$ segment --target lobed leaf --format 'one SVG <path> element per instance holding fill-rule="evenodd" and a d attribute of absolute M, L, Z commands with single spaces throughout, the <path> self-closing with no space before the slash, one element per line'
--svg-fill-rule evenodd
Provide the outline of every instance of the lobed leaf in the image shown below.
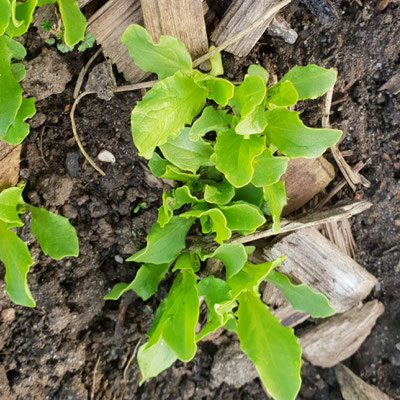
<path fill-rule="evenodd" d="M 238 202 L 231 205 L 224 206 L 220 206 L 220 208 L 226 218 L 228 228 L 234 231 L 237 231 L 243 234 L 248 234 L 253 232 L 259 227 L 265 223 L 265 219 L 260 209 L 252 204 L 247 203 L 243 202 Z"/>
<path fill-rule="evenodd" d="M 0 35 L 3 35 L 9 23 L 11 16 L 11 5 L 9 0 L 0 0 Z"/>
<path fill-rule="evenodd" d="M 326 296 L 313 290 L 307 285 L 303 283 L 298 285 L 293 284 L 287 276 L 276 271 L 271 271 L 267 278 L 267 280 L 273 283 L 281 289 L 286 298 L 292 305 L 294 309 L 310 314 L 313 318 L 324 318 L 335 314 L 335 309 L 330 306 L 329 301 Z"/>
<path fill-rule="evenodd" d="M 313 158 L 318 157 L 324 153 L 326 149 L 337 143 L 342 133 L 340 130 L 328 129 L 312 128 L 305 126 L 299 117 L 299 113 L 287 110 L 286 108 L 277 108 L 266 112 L 267 116 L 268 124 L 265 131 L 269 145 L 274 145 L 283 154 L 291 158 L 300 158 L 298 157 Z"/>
<path fill-rule="evenodd" d="M 219 78 L 201 73 L 197 71 L 194 71 L 194 80 L 199 86 L 208 90 L 207 98 L 214 100 L 218 104 L 223 107 L 227 105 L 230 99 L 233 97 L 235 88 L 233 84 L 229 81 L 222 78 Z"/>
<path fill-rule="evenodd" d="M 268 122 L 265 110 L 265 105 L 263 101 L 261 104 L 256 106 L 249 114 L 241 119 L 235 128 L 236 133 L 247 136 L 251 134 L 256 134 L 264 132 Z"/>
<path fill-rule="evenodd" d="M 235 194 L 235 189 L 228 181 L 224 180 L 223 182 L 218 183 L 218 182 L 206 184 L 204 187 L 204 200 L 208 203 L 216 204 L 221 205 L 225 205 L 231 201 Z"/>
<path fill-rule="evenodd" d="M 24 34 L 28 29 L 33 19 L 33 14 L 37 4 L 37 0 L 27 0 L 24 2 L 13 2 L 11 12 L 12 12 L 12 16 L 11 20 L 6 29 L 6 34 L 10 37 L 20 36 Z"/>
<path fill-rule="evenodd" d="M 18 187 L 12 187 L 4 190 L 0 192 L 0 220 L 4 222 L 9 226 L 18 227 L 24 225 L 18 214 L 20 213 L 19 207 L 26 205 L 22 197 L 22 189 Z"/>
<path fill-rule="evenodd" d="M 162 178 L 181 181 L 188 181 L 197 179 L 200 176 L 194 174 L 182 171 L 182 170 L 168 161 L 158 155 L 157 153 L 153 153 L 152 157 L 149 162 L 149 167 L 152 173 L 156 176 Z"/>
<path fill-rule="evenodd" d="M 189 270 L 195 272 L 197 272 L 200 268 L 200 262 L 199 258 L 197 254 L 191 251 L 187 251 L 189 252 L 185 252 L 179 256 L 172 270 L 173 272 L 179 270 Z"/>
<path fill-rule="evenodd" d="M 189 73 L 192 71 L 192 61 L 190 55 L 185 46 L 184 43 L 170 36 L 160 36 L 159 44 L 154 44 L 152 38 L 148 33 L 145 28 L 137 24 L 129 25 L 122 36 L 121 40 L 128 48 L 130 55 L 134 61 L 142 70 L 156 73 L 159 79 L 163 79 L 172 76 L 178 71 Z"/>
<path fill-rule="evenodd" d="M 280 229 L 280 216 L 282 212 L 283 208 L 287 203 L 286 193 L 284 181 L 280 181 L 272 185 L 264 186 L 263 189 L 264 194 L 264 198 L 267 203 L 268 209 L 272 217 L 273 223 L 272 229 L 275 234 L 279 233 Z"/>

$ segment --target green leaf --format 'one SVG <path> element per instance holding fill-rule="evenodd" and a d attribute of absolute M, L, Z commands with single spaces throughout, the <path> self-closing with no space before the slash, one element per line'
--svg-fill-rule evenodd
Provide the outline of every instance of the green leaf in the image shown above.
<path fill-rule="evenodd" d="M 86 34 L 81 44 L 79 45 L 78 50 L 78 51 L 82 52 L 90 48 L 92 48 L 95 42 L 95 40 L 94 36 L 90 33 L 89 33 L 87 34 Z"/>
<path fill-rule="evenodd" d="M 235 128 L 236 133 L 247 136 L 247 135 L 261 133 L 264 131 L 267 125 L 267 119 L 266 115 L 264 102 L 257 106 L 246 116 L 241 119 Z"/>
<path fill-rule="evenodd" d="M 192 270 L 190 271 L 197 272 L 200 268 L 200 262 L 199 258 L 197 254 L 191 251 L 187 251 L 189 252 L 185 252 L 179 256 L 172 270 L 173 272 L 179 270 Z"/>
<path fill-rule="evenodd" d="M 77 257 L 79 254 L 79 243 L 75 229 L 70 223 L 68 219 L 60 215 L 50 212 L 43 208 L 38 208 L 34 206 L 27 204 L 28 209 L 32 215 L 31 230 L 38 241 L 41 248 L 44 253 L 57 260 L 67 256 L 73 256 Z"/>
<path fill-rule="evenodd" d="M 3 35 L 10 21 L 11 15 L 11 6 L 9 0 L 0 0 L 0 35 Z"/>
<path fill-rule="evenodd" d="M 259 208 L 251 204 L 243 202 L 239 202 L 234 204 L 226 206 L 220 206 L 220 208 L 226 218 L 228 228 L 232 230 L 240 232 L 243 234 L 248 234 L 253 232 L 259 227 L 265 223 L 265 219 Z"/>
<path fill-rule="evenodd" d="M 22 192 L 21 188 L 17 187 L 13 187 L 4 190 L 0 192 L 0 220 L 15 227 L 24 225 L 18 214 L 20 214 L 19 207 L 26 205 L 22 197 Z"/>
<path fill-rule="evenodd" d="M 154 344 L 150 346 L 144 344 L 139 347 L 137 357 L 138 364 L 142 375 L 142 379 L 139 385 L 143 385 L 144 381 L 150 378 L 155 377 L 163 371 L 168 368 L 177 360 L 177 355 L 166 343 L 161 336 L 158 341 Z"/>
<path fill-rule="evenodd" d="M 228 181 L 224 180 L 223 182 L 219 183 L 215 182 L 215 183 L 206 184 L 204 188 L 204 198 L 206 202 L 214 204 L 223 205 L 229 203 L 235 195 L 235 189 Z"/>
<path fill-rule="evenodd" d="M 245 186 L 240 188 L 236 188 L 236 193 L 233 199 L 234 202 L 243 201 L 252 204 L 258 207 L 261 207 L 263 203 L 263 190 L 260 188 L 258 188 L 251 184 L 249 184 Z"/>
<path fill-rule="evenodd" d="M 207 254 L 201 253 L 200 257 L 201 257 L 202 262 L 209 258 L 215 258 L 221 260 L 225 266 L 228 279 L 239 272 L 245 264 L 248 256 L 245 248 L 242 244 L 234 243 L 226 243 L 219 246 L 212 254 Z"/>
<path fill-rule="evenodd" d="M 52 28 L 52 22 L 47 19 L 43 19 L 40 23 L 41 28 L 44 30 L 49 32 Z"/>
<path fill-rule="evenodd" d="M 163 228 L 157 223 L 154 224 L 147 238 L 147 244 L 145 248 L 139 251 L 126 260 L 129 261 L 141 262 L 155 264 L 172 263 L 179 254 L 185 247 L 185 241 L 187 233 L 194 222 L 194 218 L 182 218 L 179 216 L 174 216 Z"/>
<path fill-rule="evenodd" d="M 74 0 L 57 0 L 64 25 L 64 34 L 63 38 L 66 45 L 72 47 L 79 42 L 84 39 L 87 23 L 85 17 L 82 13 L 79 7 L 78 1 Z"/>
<path fill-rule="evenodd" d="M 24 64 L 22 63 L 12 63 L 11 65 L 11 69 L 14 76 L 17 81 L 19 82 L 26 77 L 26 69 Z"/>
<path fill-rule="evenodd" d="M 241 348 L 255 365 L 261 380 L 270 395 L 277 400 L 294 400 L 300 388 L 301 384 L 300 370 L 301 368 L 301 356 L 302 352 L 292 328 L 282 326 L 277 318 L 269 311 L 267 306 L 262 302 L 258 296 L 250 292 L 245 292 L 240 295 L 239 300 L 239 307 L 237 312 L 238 320 L 237 331 L 240 341 Z"/>
<path fill-rule="evenodd" d="M 258 187 L 262 187 L 267 185 L 271 185 L 279 181 L 280 177 L 285 173 L 287 166 L 288 162 L 288 158 L 278 156 L 274 156 L 270 148 L 266 148 L 263 153 L 255 158 L 253 163 L 254 169 L 254 174 L 251 182 L 254 186 Z"/>
<path fill-rule="evenodd" d="M 235 187 L 241 187 L 247 185 L 251 180 L 254 172 L 253 163 L 254 158 L 260 154 L 261 154 L 265 147 L 265 140 L 263 137 L 251 136 L 248 139 L 241 135 L 236 134 L 232 129 L 218 134 L 215 146 L 215 158 L 216 168 L 225 174 L 228 181 Z"/>
<path fill-rule="evenodd" d="M 281 82 L 288 80 L 292 82 L 298 93 L 300 99 L 314 99 L 323 95 L 335 84 L 337 78 L 337 74 L 336 70 L 332 68 L 328 69 L 313 64 L 305 66 L 294 66 L 288 73 L 284 75 L 280 81 Z"/>
<path fill-rule="evenodd" d="M 267 116 L 268 124 L 265 131 L 267 138 L 269 144 L 275 146 L 283 154 L 291 158 L 296 158 L 300 157 L 311 158 L 319 157 L 330 147 L 337 143 L 342 133 L 340 130 L 314 128 L 306 127 L 300 119 L 298 112 L 289 111 L 285 108 L 279 108 L 267 111 Z"/>
<path fill-rule="evenodd" d="M 22 102 L 15 119 L 9 127 L 6 133 L 2 139 L 8 143 L 13 145 L 17 145 L 21 143 L 26 137 L 29 134 L 30 128 L 29 124 L 25 122 L 25 120 L 34 116 L 36 112 L 35 101 L 33 97 L 31 98 L 23 98 Z"/>
<path fill-rule="evenodd" d="M 190 129 L 189 134 L 189 139 L 195 141 L 199 139 L 209 132 L 214 131 L 220 132 L 228 130 L 230 125 L 232 121 L 232 116 L 226 113 L 227 111 L 220 110 L 216 110 L 211 106 L 207 106 L 203 111 L 201 116 L 195 121 Z"/>
<path fill-rule="evenodd" d="M 130 55 L 134 61 L 142 70 L 157 73 L 159 80 L 174 75 L 177 71 L 181 71 L 187 73 L 192 71 L 192 60 L 184 44 L 180 41 L 170 36 L 160 36 L 159 44 L 154 44 L 152 38 L 144 28 L 137 24 L 129 25 L 122 36 L 121 40 L 128 48 Z"/>
<path fill-rule="evenodd" d="M 294 309 L 310 314 L 313 318 L 324 318 L 335 314 L 335 310 L 330 305 L 326 296 L 321 293 L 315 292 L 307 285 L 303 283 L 298 285 L 293 284 L 287 276 L 276 271 L 271 271 L 267 277 L 267 280 L 275 284 L 280 289 L 281 289 L 286 298 L 292 305 Z"/>
<path fill-rule="evenodd" d="M 208 60 L 211 62 L 211 69 L 208 74 L 212 76 L 216 76 L 223 75 L 224 71 L 222 61 L 222 56 L 220 51 L 213 56 Z M 215 46 L 210 46 L 209 51 L 215 50 Z"/>
<path fill-rule="evenodd" d="M 298 95 L 297 91 L 295 87 L 291 81 L 281 81 L 268 89 L 267 98 L 266 100 L 267 104 L 272 104 L 280 107 L 284 107 L 293 105 L 297 103 L 298 99 Z"/>
<path fill-rule="evenodd" d="M 65 54 L 69 52 L 73 51 L 73 46 L 69 46 L 63 43 L 59 43 L 58 45 L 57 43 L 57 48 L 61 53 Z"/>
<path fill-rule="evenodd" d="M 6 30 L 6 34 L 10 37 L 20 36 L 24 34 L 28 29 L 33 19 L 33 15 L 35 8 L 37 4 L 37 0 L 27 0 L 24 2 L 16 2 L 14 18 L 12 18 Z"/>
<path fill-rule="evenodd" d="M 138 102 L 132 112 L 131 119 L 132 134 L 136 146 L 139 150 L 139 154 L 145 158 L 150 159 L 156 147 L 166 143 L 168 137 L 175 137 L 180 134 L 185 125 L 191 123 L 193 119 L 201 110 L 205 104 L 207 91 L 199 87 L 190 77 L 186 76 L 179 71 L 175 75 L 155 84 L 152 89 L 147 92 L 142 101 Z"/>
<path fill-rule="evenodd" d="M 200 166 L 210 164 L 209 160 L 213 152 L 213 149 L 210 144 L 201 139 L 194 141 L 190 140 L 188 135 L 189 133 L 189 128 L 184 128 L 180 134 L 175 138 L 168 138 L 167 142 L 159 147 L 166 159 L 183 170 L 188 170 L 194 173 L 196 173 Z"/>
<path fill-rule="evenodd" d="M 114 286 L 110 293 L 105 296 L 104 299 L 109 300 L 118 300 L 123 294 L 129 290 L 135 291 L 144 301 L 148 299 L 157 291 L 159 283 L 163 280 L 170 267 L 171 263 L 167 263 L 163 264 L 143 264 L 139 269 L 134 279 L 131 283 L 119 283 Z"/>
<path fill-rule="evenodd" d="M 13 302 L 17 304 L 29 307 L 35 307 L 35 302 L 32 296 L 27 283 L 27 275 L 29 268 L 34 262 L 29 252 L 27 245 L 19 238 L 15 232 L 9 230 L 7 223 L 1 220 L 0 221 L 0 260 L 4 263 L 6 271 L 5 277 L 6 283 L 6 291 Z"/>
<path fill-rule="evenodd" d="M 264 198 L 267 203 L 269 212 L 270 212 L 273 220 L 273 224 L 272 229 L 275 234 L 279 233 L 280 229 L 280 216 L 282 212 L 283 208 L 287 203 L 286 193 L 284 181 L 280 181 L 272 185 L 264 186 L 263 190 L 264 192 Z"/>
<path fill-rule="evenodd" d="M 268 82 L 269 78 L 269 74 L 267 70 L 261 66 L 256 64 L 253 64 L 249 66 L 247 74 L 251 76 L 253 75 L 257 75 L 261 77 L 266 85 Z"/>
<path fill-rule="evenodd" d="M 54 45 L 55 43 L 55 38 L 49 38 L 45 40 L 45 43 L 49 45 Z"/>
<path fill-rule="evenodd" d="M 249 114 L 253 111 L 255 107 L 262 103 L 264 99 L 266 92 L 266 86 L 264 82 L 263 78 L 258 75 L 246 75 L 241 85 L 235 87 L 235 91 L 234 96 L 228 104 L 243 117 Z"/>
<path fill-rule="evenodd" d="M 231 235 L 231 230 L 227 226 L 227 221 L 222 211 L 216 208 L 213 208 L 208 210 L 192 210 L 179 215 L 181 216 L 179 217 L 188 218 L 194 217 L 208 220 L 207 221 L 207 226 L 209 226 L 209 229 L 204 229 L 205 223 L 202 224 L 203 228 L 203 233 L 215 232 L 216 236 L 215 240 L 219 243 L 221 243 L 225 240 L 229 239 Z M 210 224 L 208 221 L 210 219 Z"/>
<path fill-rule="evenodd" d="M 218 78 L 210 75 L 203 74 L 196 70 L 193 73 L 194 80 L 199 86 L 208 90 L 207 98 L 214 100 L 218 104 L 224 107 L 227 105 L 229 100 L 233 97 L 235 88 L 233 84 L 229 81 L 222 78 Z"/>
<path fill-rule="evenodd" d="M 153 155 L 149 162 L 149 167 L 152 173 L 156 176 L 162 178 L 174 180 L 185 181 L 195 180 L 195 179 L 199 178 L 199 175 L 193 175 L 195 174 L 185 172 L 181 170 L 168 161 L 159 156 L 157 153 L 153 153 Z"/>

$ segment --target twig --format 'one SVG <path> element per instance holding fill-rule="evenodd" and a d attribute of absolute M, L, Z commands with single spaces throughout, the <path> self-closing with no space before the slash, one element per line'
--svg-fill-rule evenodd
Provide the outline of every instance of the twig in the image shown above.
<path fill-rule="evenodd" d="M 40 149 L 41 157 L 46 166 L 49 167 L 49 166 L 46 160 L 45 159 L 43 151 L 43 135 L 45 130 L 45 126 L 44 125 L 41 131 L 40 140 Z"/>
<path fill-rule="evenodd" d="M 239 33 L 219 46 L 214 49 L 208 53 L 200 57 L 193 61 L 193 68 L 198 66 L 216 54 L 220 52 L 232 44 L 236 42 L 253 30 L 255 29 L 269 18 L 276 14 L 280 9 L 289 4 L 291 0 L 284 0 L 283 2 L 279 3 L 269 10 L 269 11 L 256 21 L 249 27 Z"/>
<path fill-rule="evenodd" d="M 96 379 L 97 369 L 101 359 L 101 357 L 99 356 L 95 365 L 94 371 L 93 374 L 92 388 L 91 389 L 90 400 L 94 400 L 95 391 Z"/>
<path fill-rule="evenodd" d="M 121 400 L 123 400 L 125 396 L 127 388 L 127 376 L 128 370 L 136 355 L 138 349 L 141 342 L 141 339 L 139 339 L 134 349 L 133 353 L 128 362 L 124 370 L 123 374 L 124 386 L 121 397 Z"/>
<path fill-rule="evenodd" d="M 84 77 L 85 77 L 86 73 L 93 62 L 102 51 L 102 47 L 100 47 L 96 52 L 89 60 L 86 64 L 81 70 L 77 79 L 73 95 L 74 100 L 78 97 L 83 81 Z"/>

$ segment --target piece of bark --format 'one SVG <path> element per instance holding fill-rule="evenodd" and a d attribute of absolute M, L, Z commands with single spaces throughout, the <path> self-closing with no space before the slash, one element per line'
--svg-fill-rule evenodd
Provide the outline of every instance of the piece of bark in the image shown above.
<path fill-rule="evenodd" d="M 378 280 L 347 255 L 341 252 L 338 248 L 315 229 L 302 229 L 286 236 L 270 247 L 264 249 L 264 257 L 268 260 L 272 260 L 283 254 L 287 257 L 279 268 L 281 272 L 291 277 L 295 281 L 305 283 L 313 289 L 326 295 L 330 303 L 337 313 L 342 313 L 352 308 L 365 298 L 376 284 Z"/>
<path fill-rule="evenodd" d="M 88 4 L 94 0 L 78 0 L 79 6 L 81 8 L 85 7 Z"/>
<path fill-rule="evenodd" d="M 351 257 L 355 259 L 355 254 L 356 244 L 353 236 L 351 230 L 350 222 L 346 219 L 335 221 L 336 222 L 326 223 L 322 224 L 322 233 L 342 251 Z"/>
<path fill-rule="evenodd" d="M 388 91 L 391 93 L 396 95 L 400 93 L 400 72 L 399 72 L 396 74 L 391 78 L 383 85 L 379 88 L 379 91 L 387 90 Z"/>
<path fill-rule="evenodd" d="M 185 44 L 194 59 L 208 52 L 208 42 L 203 9 L 202 0 L 176 0 L 172 2 L 169 0 L 141 0 L 142 10 L 144 21 L 144 25 L 157 44 L 161 35 L 170 35 L 180 40 Z"/>
<path fill-rule="evenodd" d="M 8 145 L 6 142 L 0 140 L 0 190 L 16 185 L 18 181 L 19 173 L 20 157 L 21 149 L 21 145 L 15 146 Z"/>
<path fill-rule="evenodd" d="M 130 56 L 127 46 L 121 42 L 121 37 L 129 24 L 138 24 L 143 25 L 143 17 L 141 7 L 140 0 L 110 0 L 105 4 L 88 20 L 88 31 L 94 36 L 98 44 L 102 45 L 103 49 L 104 55 L 112 60 L 120 72 L 124 74 L 125 79 L 134 83 L 139 82 L 151 74 L 138 68 Z"/>
<path fill-rule="evenodd" d="M 336 375 L 339 382 L 341 388 L 341 392 L 344 400 L 391 400 L 391 398 L 387 395 L 378 389 L 376 386 L 368 384 L 355 374 L 347 367 L 340 363 L 336 367 Z"/>
<path fill-rule="evenodd" d="M 314 365 L 329 368 L 348 358 L 356 352 L 365 339 L 370 333 L 375 324 L 377 319 L 384 311 L 384 305 L 377 300 L 373 300 L 365 304 L 355 307 L 343 314 L 336 315 L 322 322 L 315 326 L 298 333 L 299 343 L 303 350 L 303 357 Z"/>
<path fill-rule="evenodd" d="M 274 6 L 281 1 L 277 0 L 233 0 L 230 5 L 219 24 L 211 36 L 212 41 L 218 46 L 230 39 L 247 28 L 268 12 Z M 246 56 L 252 49 L 267 28 L 274 16 L 272 16 L 253 30 L 240 40 L 226 48 L 225 50 L 239 56 Z"/>
<path fill-rule="evenodd" d="M 287 171 L 285 173 L 282 177 L 282 179 L 285 183 L 286 193 L 289 200 L 283 211 L 283 215 L 287 215 L 301 207 L 314 197 L 317 193 L 326 188 L 328 184 L 335 178 L 334 166 L 322 156 L 315 159 L 298 158 L 289 160 Z"/>

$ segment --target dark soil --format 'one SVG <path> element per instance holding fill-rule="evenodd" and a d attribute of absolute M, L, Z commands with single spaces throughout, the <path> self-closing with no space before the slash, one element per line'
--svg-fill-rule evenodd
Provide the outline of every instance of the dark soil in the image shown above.
<path fill-rule="evenodd" d="M 122 260 L 143 246 L 146 235 L 156 218 L 162 190 L 148 173 L 132 142 L 130 130 L 130 113 L 140 94 L 118 94 L 109 102 L 86 96 L 80 103 L 76 117 L 80 135 L 89 154 L 95 156 L 104 148 L 116 156 L 116 164 L 100 163 L 107 175 L 102 177 L 82 158 L 73 139 L 69 117 L 73 88 L 78 74 L 91 53 L 66 55 L 74 78 L 63 93 L 37 103 L 38 112 L 45 116 L 44 124 L 32 130 L 24 145 L 21 176 L 29 181 L 25 194 L 31 202 L 59 212 L 70 218 L 80 237 L 81 254 L 79 258 L 55 262 L 42 255 L 32 237 L 23 231 L 23 237 L 31 243 L 32 252 L 38 261 L 29 274 L 29 284 L 38 306 L 34 309 L 14 306 L 4 293 L 4 279 L 0 280 L 0 399 L 83 399 L 120 399 L 124 391 L 124 370 L 139 340 L 143 341 L 159 301 L 167 292 L 169 282 L 164 283 L 156 296 L 145 303 L 131 293 L 120 302 L 103 301 L 103 297 L 116 282 L 132 280 L 137 267 Z M 279 38 L 263 37 L 248 57 L 236 60 L 232 55 L 224 55 L 227 77 L 238 80 L 251 62 L 259 62 L 279 77 L 294 65 L 313 63 L 338 68 L 339 77 L 333 100 L 346 98 L 332 107 L 331 123 L 345 132 L 340 148 L 354 151 L 347 160 L 352 166 L 361 160 L 371 159 L 362 174 L 372 183 L 369 189 L 359 187 L 356 194 L 346 187 L 332 202 L 345 198 L 364 198 L 373 202 L 374 208 L 352 220 L 353 233 L 357 244 L 357 260 L 380 280 L 370 297 L 383 301 L 386 310 L 369 337 L 353 357 L 346 361 L 353 371 L 395 399 L 400 399 L 400 237 L 399 233 L 400 195 L 400 144 L 400 98 L 377 89 L 399 70 L 400 5 L 394 2 L 382 13 L 375 11 L 375 1 L 363 1 L 363 8 L 355 1 L 337 1 L 338 19 L 327 29 L 303 3 L 295 2 L 284 12 L 299 36 L 296 45 L 287 45 Z M 225 385 L 216 388 L 210 387 L 210 368 L 218 346 L 211 342 L 200 343 L 198 354 L 189 364 L 179 363 L 139 388 L 139 370 L 134 361 L 127 374 L 126 399 L 265 399 L 266 395 L 257 379 L 238 390 Z M 306 365 L 302 369 L 304 382 L 298 399 L 342 399 L 334 369 L 321 369 Z M 308 123 L 317 127 L 321 114 L 320 103 L 315 103 L 304 115 Z M 31 54 L 35 54 L 43 44 L 32 36 Z M 223 13 L 226 2 L 215 2 L 216 15 Z M 137 214 L 133 211 L 140 202 L 146 203 Z M 1 279 L 5 270 L 0 267 Z"/>

